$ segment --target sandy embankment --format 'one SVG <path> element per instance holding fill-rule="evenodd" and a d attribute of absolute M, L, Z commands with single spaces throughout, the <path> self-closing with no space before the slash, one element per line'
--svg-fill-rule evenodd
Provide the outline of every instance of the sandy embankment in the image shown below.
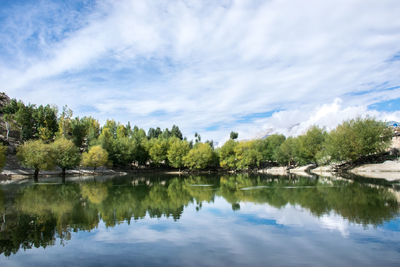
<path fill-rule="evenodd" d="M 292 174 L 294 174 L 307 177 L 312 177 L 312 174 L 311 176 L 310 171 L 316 167 L 314 164 L 310 164 L 308 165 L 302 166 L 288 170 Z"/>
<path fill-rule="evenodd" d="M 400 180 L 400 160 L 396 160 L 394 161 L 385 161 L 384 163 L 376 164 L 366 164 L 355 168 L 351 170 L 349 171 L 354 174 L 371 178 L 381 178 L 390 181 Z"/>
<path fill-rule="evenodd" d="M 104 175 L 113 175 L 118 174 L 123 175 L 127 173 L 123 172 L 120 172 L 108 169 L 102 169 L 100 168 L 95 171 L 88 169 L 82 169 L 68 170 L 66 171 L 66 175 L 71 176 L 83 176 Z M 29 177 L 33 176 L 34 172 L 33 170 L 19 169 L 15 169 L 17 170 L 4 170 L 0 173 L 4 178 L 8 178 L 13 180 L 17 180 L 29 178 Z M 52 171 L 40 171 L 39 173 L 39 177 L 58 176 L 62 175 L 61 174 L 61 170 L 56 170 Z"/>
<path fill-rule="evenodd" d="M 329 166 L 320 166 L 316 168 L 311 170 L 311 173 L 318 174 L 316 175 L 327 177 L 333 177 L 334 175 L 333 176 L 334 171 L 335 171 L 333 166 L 331 165 L 327 165 Z"/>
<path fill-rule="evenodd" d="M 265 173 L 273 175 L 287 175 L 288 173 L 288 168 L 286 167 L 271 167 L 273 168 L 268 168 L 259 170 L 258 172 L 261 173 Z"/>

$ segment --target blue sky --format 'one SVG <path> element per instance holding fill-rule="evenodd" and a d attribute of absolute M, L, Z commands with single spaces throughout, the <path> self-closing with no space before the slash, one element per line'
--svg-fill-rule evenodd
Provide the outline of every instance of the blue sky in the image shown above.
<path fill-rule="evenodd" d="M 374 116 L 383 120 L 400 120 L 400 2 L 396 0 L 329 0 L 325 1 L 313 0 L 305 2 L 301 0 L 237 1 L 129 1 L 3 1 L 0 5 L 0 88 L 12 97 L 39 104 L 69 105 L 77 116 L 91 115 L 103 122 L 108 118 L 114 118 L 123 123 L 130 122 L 146 129 L 158 126 L 164 128 L 177 124 L 190 139 L 196 130 L 204 138 L 221 142 L 228 138 L 230 130 L 237 130 L 240 138 L 254 138 L 274 131 L 292 135 L 300 134 L 313 124 L 331 128 L 346 119 L 358 116 Z"/>

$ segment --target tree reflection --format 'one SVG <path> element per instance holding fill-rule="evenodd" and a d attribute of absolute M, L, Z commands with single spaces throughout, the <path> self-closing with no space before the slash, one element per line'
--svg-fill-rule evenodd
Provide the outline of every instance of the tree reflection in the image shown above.
<path fill-rule="evenodd" d="M 193 176 L 185 178 L 146 178 L 130 177 L 118 179 L 59 184 L 37 184 L 6 191 L 0 187 L 0 210 L 1 214 L 0 253 L 9 255 L 19 250 L 52 245 L 58 240 L 62 241 L 71 239 L 71 233 L 78 231 L 90 231 L 96 228 L 101 220 L 109 227 L 113 227 L 119 223 L 142 219 L 146 217 L 155 218 L 165 217 L 179 220 L 185 208 L 191 204 L 196 210 L 200 210 L 204 202 L 211 203 L 218 197 L 222 197 L 231 204 L 233 211 L 240 211 L 242 201 L 268 205 L 279 208 L 289 205 L 298 205 L 308 210 L 317 217 L 333 212 L 354 223 L 377 226 L 397 216 L 399 211 L 399 205 L 393 193 L 385 187 L 372 186 L 356 182 L 311 178 L 256 176 L 242 174 L 218 177 L 206 176 Z"/>

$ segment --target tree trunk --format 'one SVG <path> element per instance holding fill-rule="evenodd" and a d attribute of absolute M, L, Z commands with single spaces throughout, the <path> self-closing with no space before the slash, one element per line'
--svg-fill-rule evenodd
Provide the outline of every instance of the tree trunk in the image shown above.
<path fill-rule="evenodd" d="M 34 176 L 34 181 L 37 182 L 38 181 L 39 169 L 35 169 Z"/>
<path fill-rule="evenodd" d="M 67 168 L 62 168 L 62 183 L 65 184 L 66 169 Z"/>

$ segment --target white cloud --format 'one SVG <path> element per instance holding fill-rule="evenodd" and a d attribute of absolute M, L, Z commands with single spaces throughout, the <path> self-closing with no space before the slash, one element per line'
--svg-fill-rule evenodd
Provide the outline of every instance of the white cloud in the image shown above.
<path fill-rule="evenodd" d="M 314 124 L 330 127 L 351 116 L 370 114 L 382 118 L 399 118 L 398 112 L 367 111 L 367 106 L 372 103 L 400 97 L 400 90 L 387 91 L 383 89 L 400 85 L 400 60 L 389 61 L 399 50 L 400 5 L 397 0 L 375 1 L 356 0 L 350 1 L 281 1 L 167 1 L 126 1 L 107 1 L 96 6 L 89 14 L 73 23 L 77 15 L 72 12 L 60 13 L 60 23 L 53 27 L 40 20 L 41 9 L 49 10 L 48 5 L 39 6 L 26 13 L 27 23 L 18 28 L 16 19 L 7 20 L 7 31 L 0 31 L 0 36 L 7 36 L 0 43 L 16 55 L 7 54 L 7 58 L 14 58 L 18 64 L 8 64 L 4 57 L 0 57 L 0 83 L 11 96 L 35 103 L 67 104 L 76 110 L 89 104 L 99 111 L 89 114 L 104 120 L 113 117 L 122 122 L 130 120 L 142 127 L 169 127 L 174 123 L 179 125 L 187 135 L 199 130 L 204 139 L 224 140 L 231 130 L 238 130 L 241 138 L 251 138 L 264 129 L 270 128 L 289 134 L 297 134 Z M 242 117 L 278 109 L 283 110 L 266 119 L 254 119 L 247 122 L 239 121 Z M 45 33 L 43 38 L 35 40 L 31 33 L 37 31 Z M 34 51 L 22 47 L 25 42 L 36 47 Z M 221 125 L 215 131 L 203 130 L 214 125 Z M 55 41 L 48 37 L 55 34 L 59 37 Z M 63 26 L 72 29 L 63 34 Z M 78 111 L 76 115 L 90 115 Z M 365 95 L 359 92 L 373 90 Z"/>

